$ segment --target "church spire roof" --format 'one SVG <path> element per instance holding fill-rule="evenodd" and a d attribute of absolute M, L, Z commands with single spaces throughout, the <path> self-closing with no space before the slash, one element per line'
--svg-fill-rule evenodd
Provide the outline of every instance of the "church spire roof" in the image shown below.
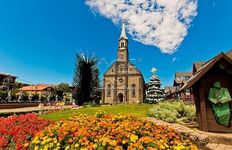
<path fill-rule="evenodd" d="M 126 33 L 125 24 L 123 22 L 121 31 L 120 40 L 123 36 L 123 38 L 128 39 Z"/>

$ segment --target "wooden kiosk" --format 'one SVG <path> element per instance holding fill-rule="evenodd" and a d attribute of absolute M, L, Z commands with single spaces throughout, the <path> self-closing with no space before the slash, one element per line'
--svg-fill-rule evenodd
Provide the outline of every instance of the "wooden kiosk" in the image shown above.
<path fill-rule="evenodd" d="M 188 81 L 181 89 L 182 90 L 189 89 L 187 88 L 192 88 L 196 110 L 199 126 L 200 129 L 204 131 L 226 132 L 231 132 L 232 134 L 232 104 L 230 101 L 230 119 L 229 126 L 224 126 L 217 123 L 214 114 L 211 103 L 208 99 L 209 92 L 211 87 L 213 86 L 214 82 L 220 82 L 222 87 L 226 88 L 228 89 L 231 96 L 232 96 L 232 59 L 227 56 L 226 54 L 222 53 L 221 53 L 215 57 L 207 62 L 198 70 L 193 75 Z"/>

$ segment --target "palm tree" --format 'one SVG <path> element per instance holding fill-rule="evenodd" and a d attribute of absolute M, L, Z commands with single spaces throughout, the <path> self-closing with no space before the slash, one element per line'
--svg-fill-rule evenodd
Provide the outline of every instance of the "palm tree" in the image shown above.
<path fill-rule="evenodd" d="M 98 61 L 97 57 L 92 54 L 94 53 L 88 54 L 78 53 L 76 55 L 75 70 L 73 80 L 73 88 L 74 86 L 73 96 L 74 100 L 80 105 L 81 105 L 85 102 L 91 102 L 95 100 L 97 100 L 98 96 L 99 84 L 99 71 L 97 65 Z"/>

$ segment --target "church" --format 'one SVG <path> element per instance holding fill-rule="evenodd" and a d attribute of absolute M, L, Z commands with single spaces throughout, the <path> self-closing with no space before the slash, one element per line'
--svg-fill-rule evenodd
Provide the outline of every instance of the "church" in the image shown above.
<path fill-rule="evenodd" d="M 131 63 L 129 59 L 128 44 L 128 38 L 126 34 L 125 25 L 123 24 L 122 26 L 121 33 L 118 44 L 117 55 L 117 59 L 105 73 L 104 75 L 102 97 L 103 103 L 113 104 L 114 103 L 130 103 L 135 104 L 142 103 L 144 99 L 145 95 L 145 84 L 144 79 L 141 73 L 136 67 L 136 66 Z"/>

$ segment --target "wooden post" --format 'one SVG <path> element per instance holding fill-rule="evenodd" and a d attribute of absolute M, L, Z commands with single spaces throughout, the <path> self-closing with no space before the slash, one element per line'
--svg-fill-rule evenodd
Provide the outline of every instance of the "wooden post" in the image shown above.
<path fill-rule="evenodd" d="M 203 86 L 202 81 L 199 86 L 199 92 L 200 108 L 200 112 L 201 120 L 200 118 L 201 123 L 201 127 L 203 131 L 208 131 L 207 119 L 206 112 L 206 100 L 207 100 L 205 95 L 204 95 L 205 93 L 204 88 L 204 84 Z"/>

